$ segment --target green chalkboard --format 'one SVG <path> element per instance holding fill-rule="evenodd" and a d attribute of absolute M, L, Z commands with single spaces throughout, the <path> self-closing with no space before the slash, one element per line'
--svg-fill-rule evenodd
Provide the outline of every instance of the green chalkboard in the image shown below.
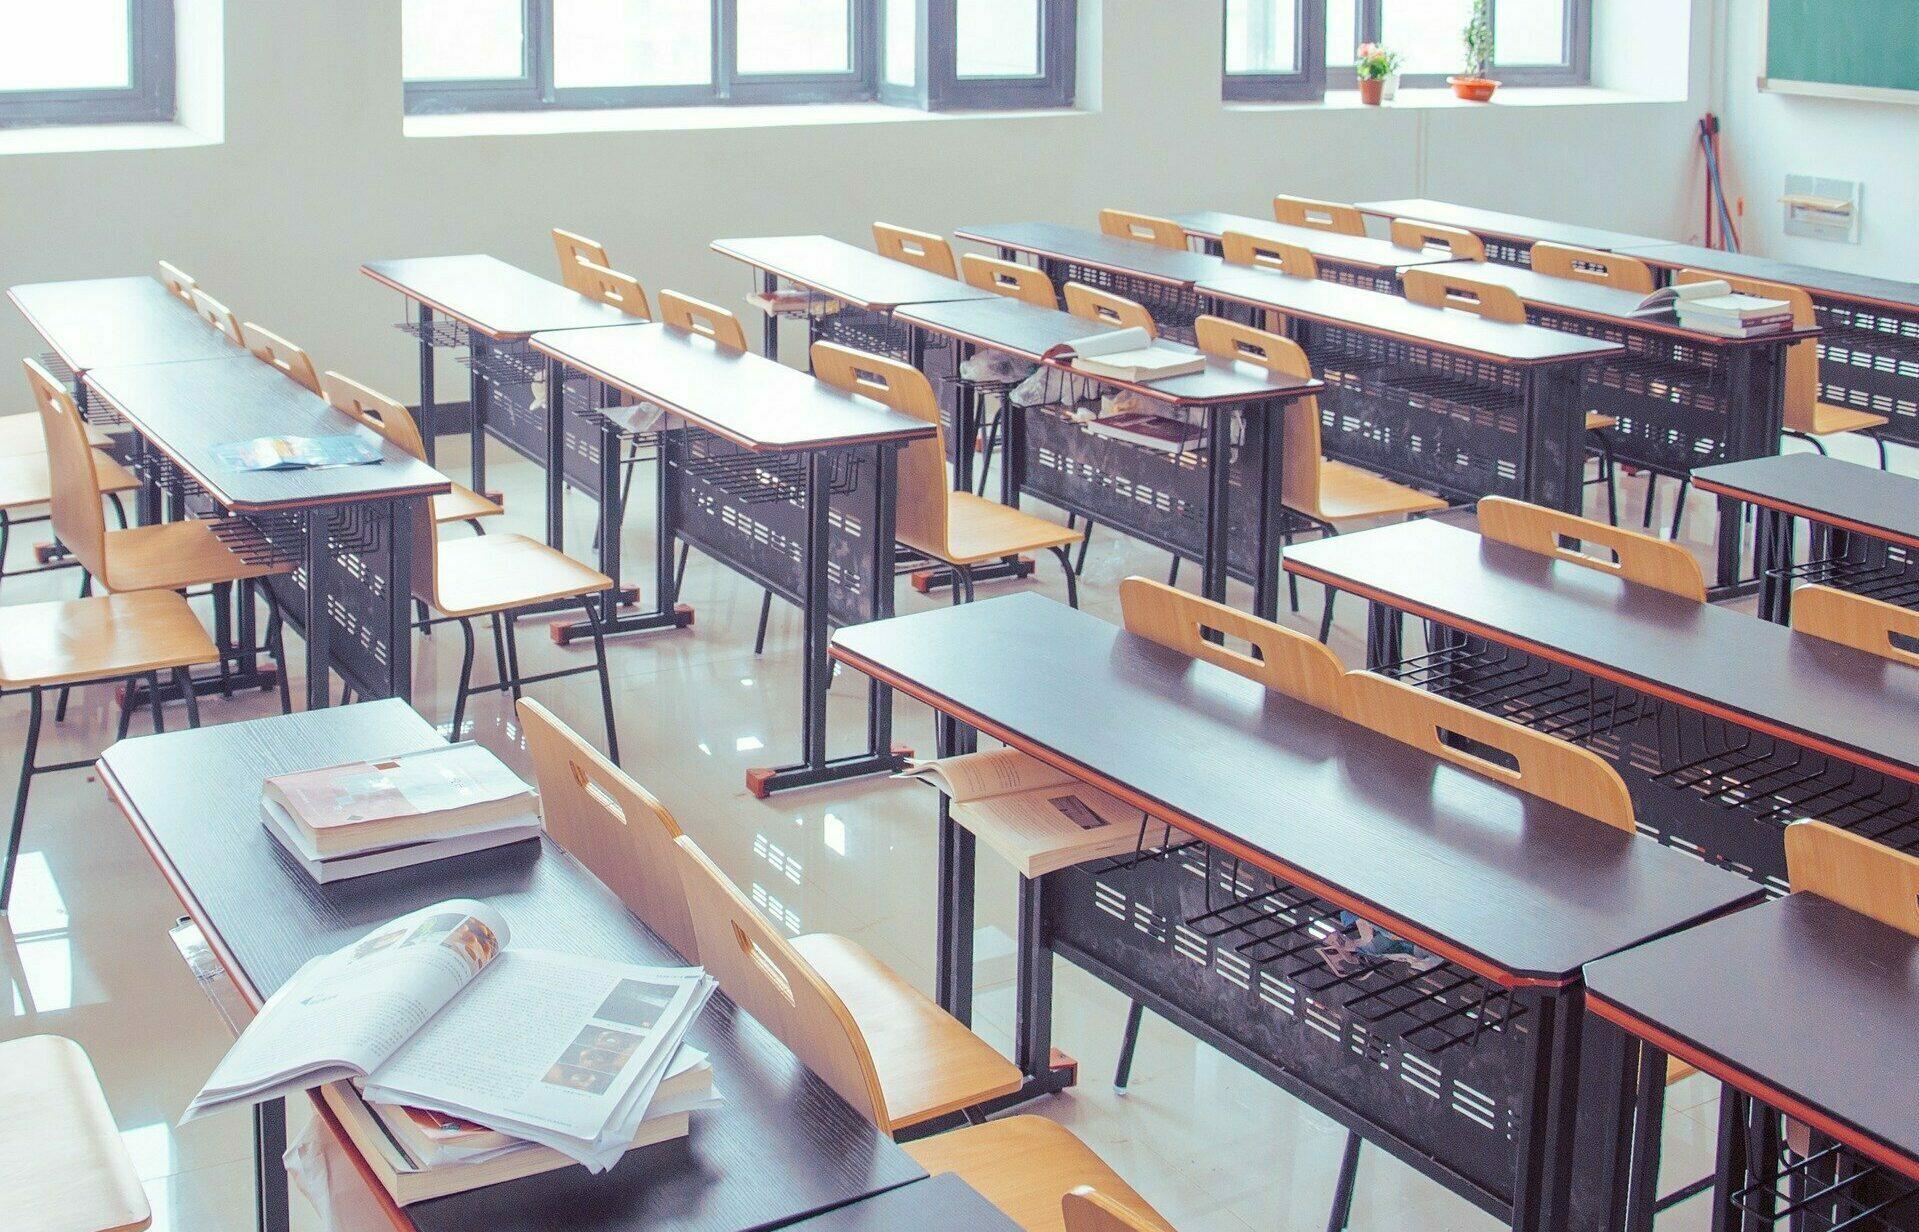
<path fill-rule="evenodd" d="M 1919 0 L 1768 0 L 1766 78 L 1773 87 L 1794 83 L 1919 92 Z"/>

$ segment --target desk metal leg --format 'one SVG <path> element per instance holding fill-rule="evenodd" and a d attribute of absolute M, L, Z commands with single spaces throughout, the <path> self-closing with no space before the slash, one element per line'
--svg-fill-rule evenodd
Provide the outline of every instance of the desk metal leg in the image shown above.
<path fill-rule="evenodd" d="M 427 519 L 429 536 L 431 532 L 430 497 L 386 501 L 387 531 L 389 538 L 383 596 L 387 608 L 384 621 L 387 632 L 386 696 L 410 701 L 412 664 L 412 555 L 415 539 L 415 519 Z"/>
<path fill-rule="evenodd" d="M 764 314 L 762 329 L 762 353 L 764 357 L 775 361 L 779 360 L 779 316 L 769 306 Z M 759 291 L 770 298 L 777 292 L 778 278 L 772 272 L 761 271 L 756 275 Z"/>
<path fill-rule="evenodd" d="M 330 511 L 324 507 L 308 510 L 305 549 L 306 590 L 302 619 L 302 631 L 306 647 L 306 705 L 308 709 L 324 709 L 330 704 L 330 635 L 331 619 L 325 603 L 329 594 L 333 561 L 330 534 Z"/>
<path fill-rule="evenodd" d="M 1265 405 L 1253 404 L 1246 411 L 1247 430 L 1257 442 L 1253 454 L 1256 460 L 1256 546 L 1254 614 L 1269 621 L 1277 619 L 1279 588 L 1282 572 L 1284 447 L 1286 402 L 1276 401 Z"/>
<path fill-rule="evenodd" d="M 475 492 L 486 495 L 486 421 L 488 416 L 491 385 L 484 375 L 490 342 L 474 331 L 470 334 L 469 357 L 469 431 L 471 455 L 470 485 Z"/>
<path fill-rule="evenodd" d="M 1368 604 L 1366 663 L 1369 670 L 1377 670 L 1403 660 L 1403 612 L 1373 600 Z"/>
<path fill-rule="evenodd" d="M 939 890 L 936 949 L 936 998 L 940 1005 L 965 1025 L 971 1026 L 974 951 L 976 846 L 975 835 L 952 820 L 950 799 L 941 792 L 938 811 L 939 823 L 938 877 Z M 937 757 L 944 758 L 977 751 L 977 731 L 942 712 L 936 714 Z"/>
<path fill-rule="evenodd" d="M 545 455 L 544 467 L 546 472 L 545 507 L 546 540 L 549 546 L 564 552 L 564 509 L 565 481 L 564 458 L 565 424 L 565 369 L 557 359 L 548 357 L 545 362 L 547 395 Z M 617 466 L 611 495 L 617 497 Z M 608 541 L 603 535 L 601 542 L 602 553 L 606 552 Z M 608 491 L 602 490 L 602 504 L 607 503 Z"/>
<path fill-rule="evenodd" d="M 1750 1097 L 1726 1087 L 1721 1090 L 1718 1135 L 1718 1152 L 1713 1191 L 1712 1232 L 1740 1232 L 1749 1226 L 1749 1222 L 1735 1207 L 1733 1197 L 1750 1179 L 1752 1161 L 1749 1156 L 1749 1133 L 1752 1111 Z"/>
<path fill-rule="evenodd" d="M 428 464 L 436 461 L 436 444 L 434 428 L 434 413 L 436 398 L 435 350 L 433 339 L 434 314 L 430 307 L 421 304 L 418 311 L 419 335 L 419 403 L 418 424 Z"/>
<path fill-rule="evenodd" d="M 1224 407 L 1206 408 L 1208 443 L 1208 495 L 1204 518 L 1204 549 L 1202 562 L 1201 593 L 1203 597 L 1222 603 L 1226 600 L 1230 530 L 1230 481 L 1231 415 Z"/>
<path fill-rule="evenodd" d="M 1781 624 L 1790 624 L 1791 593 L 1792 583 L 1787 574 L 1795 564 L 1797 520 L 1791 513 L 1762 507 L 1756 507 L 1755 558 L 1760 587 L 1758 615 L 1763 619 Z"/>
<path fill-rule="evenodd" d="M 1517 1163 L 1511 1226 L 1515 1232 L 1556 1232 L 1567 1227 L 1576 1120 L 1583 1006 L 1576 992 L 1565 989 L 1527 991 L 1536 1013 L 1522 1068 L 1522 1113 L 1516 1137 Z"/>
<path fill-rule="evenodd" d="M 256 1105 L 253 1111 L 256 1185 L 256 1227 L 259 1232 L 290 1232 L 290 1215 L 288 1179 L 284 1161 L 286 1146 L 285 1102 L 277 1098 Z"/>

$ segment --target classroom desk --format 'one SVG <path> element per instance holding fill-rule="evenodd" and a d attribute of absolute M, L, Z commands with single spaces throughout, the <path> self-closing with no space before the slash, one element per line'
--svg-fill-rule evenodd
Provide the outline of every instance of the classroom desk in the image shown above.
<path fill-rule="evenodd" d="M 1632 1036 L 1636 1058 L 1639 1149 L 1622 1217 L 1609 1226 L 1639 1232 L 1652 1228 L 1649 1204 L 1656 1178 L 1666 1055 L 1674 1056 L 1726 1084 L 1721 1093 L 1713 1227 L 1773 1228 L 1787 1210 L 1786 1195 L 1823 1195 L 1791 1226 L 1825 1231 L 1842 1225 L 1862 1232 L 1919 1227 L 1919 1085 L 1906 1078 L 1919 1008 L 1919 939 L 1814 895 L 1795 894 L 1592 963 L 1586 969 L 1588 1007 Z M 1812 1130 L 1812 1156 L 1782 1155 L 1782 1113 Z M 1841 1222 L 1888 1201 L 1900 1204 L 1848 1225 Z"/>
<path fill-rule="evenodd" d="M 165 489 L 175 510 L 216 515 L 215 529 L 234 551 L 248 560 L 293 566 L 258 583 L 271 589 L 280 611 L 300 629 L 306 643 L 308 707 L 329 705 L 330 672 L 337 672 L 361 698 L 410 696 L 413 519 L 429 517 L 429 497 L 450 490 L 445 476 L 382 440 L 378 464 L 294 471 L 235 471 L 215 455 L 221 445 L 266 436 L 374 435 L 274 368 L 230 347 L 226 358 L 92 369 L 81 377 L 94 396 L 132 426 L 142 444 L 136 455 L 144 482 L 142 503 L 157 514 L 154 493 Z M 244 677 L 254 670 L 253 605 L 244 598 L 239 606 Z M 203 689 L 222 687 L 217 676 L 197 686 Z"/>
<path fill-rule="evenodd" d="M 1484 239 L 1490 261 L 1523 266 L 1530 265 L 1530 250 L 1533 243 L 1544 242 L 1603 251 L 1626 251 L 1632 248 L 1664 243 L 1655 238 L 1424 199 L 1400 199 L 1358 203 L 1357 207 L 1362 213 L 1387 220 L 1405 218 L 1451 226 L 1471 232 Z"/>
<path fill-rule="evenodd" d="M 657 324 L 536 334 L 530 345 L 548 361 L 548 388 L 563 389 L 562 366 L 613 390 L 659 405 L 679 419 L 657 428 L 660 475 L 656 521 L 656 567 L 659 619 L 670 619 L 675 609 L 674 544 L 679 538 L 795 604 L 803 611 L 805 656 L 801 762 L 747 771 L 747 784 L 755 795 L 896 770 L 902 763 L 892 746 L 890 695 L 878 687 L 870 691 L 867 746 L 855 756 L 828 757 L 826 735 L 829 629 L 892 615 L 897 449 L 934 433 L 933 426 L 839 391 L 775 361 L 726 349 L 692 332 Z M 618 540 L 619 500 L 616 486 L 602 500 L 602 548 Z"/>
<path fill-rule="evenodd" d="M 1704 468 L 1694 473 L 1699 489 L 1757 507 L 1755 556 L 1760 585 L 1759 615 L 1780 624 L 1789 624 L 1793 583 L 1828 585 L 1907 607 L 1919 606 L 1919 479 L 1805 451 Z M 1796 560 L 1796 520 L 1803 518 L 1812 529 L 1808 560 Z"/>
<path fill-rule="evenodd" d="M 1514 547 L 1431 519 L 1356 533 L 1295 548 L 1286 557 L 1287 570 L 1370 600 L 1368 663 L 1428 688 L 1576 742 L 1611 760 L 1632 792 L 1641 829 L 1784 890 L 1783 826 L 1810 815 L 1905 850 L 1919 849 L 1919 730 L 1919 676 L 1903 665 L 1711 604 L 1703 604 Z M 1425 655 L 1402 654 L 1399 628 L 1403 613 L 1436 623 Z"/>
<path fill-rule="evenodd" d="M 1619 250 L 1652 265 L 1656 273 L 1669 277 L 1686 267 L 1789 284 L 1809 291 L 1820 330 L 1820 398 L 1824 402 L 1888 416 L 1890 421 L 1878 434 L 1908 445 L 1919 446 L 1919 283 L 1847 273 L 1714 249 L 1665 243 Z"/>
<path fill-rule="evenodd" d="M 1197 285 L 1200 294 L 1256 321 L 1276 311 L 1329 388 L 1321 400 L 1323 450 L 1330 456 L 1461 501 L 1498 493 L 1576 512 L 1583 507 L 1585 439 L 1582 373 L 1590 363 L 1607 361 L 1621 350 L 1617 344 L 1528 326 L 1490 321 L 1354 287 L 1222 263 Z"/>
<path fill-rule="evenodd" d="M 1002 259 L 1012 260 L 1021 255 L 1032 256 L 1058 289 L 1071 280 L 1134 300 L 1147 307 L 1163 334 L 1191 343 L 1193 322 L 1206 308 L 1193 285 L 1222 265 L 1221 259 L 1184 250 L 1172 251 L 1141 241 L 1105 235 L 1100 231 L 1044 222 L 1017 222 L 955 229 L 954 238 L 992 247 Z"/>
<path fill-rule="evenodd" d="M 1443 251 L 1406 249 L 1387 240 L 1282 224 L 1275 221 L 1212 211 L 1196 211 L 1172 216 L 1192 238 L 1201 241 L 1205 253 L 1220 255 L 1220 236 L 1227 231 L 1244 233 L 1259 239 L 1296 245 L 1313 253 L 1320 279 L 1390 294 L 1399 294 L 1399 269 L 1444 263 L 1453 259 Z"/>
<path fill-rule="evenodd" d="M 1091 434 L 1055 408 L 1008 409 L 1006 459 L 1002 472 L 1002 501 L 1017 507 L 1022 492 L 1200 563 L 1202 594 L 1224 602 L 1229 574 L 1254 586 L 1254 611 L 1271 619 L 1277 614 L 1280 554 L 1285 514 L 1280 502 L 1286 405 L 1325 390 L 1323 382 L 1276 375 L 1263 368 L 1209 357 L 1206 371 L 1145 383 L 1089 378 L 1102 387 L 1133 390 L 1204 418 L 1207 448 L 1177 455 Z M 1055 345 L 1107 331 L 1101 323 L 996 295 L 993 300 L 909 306 L 895 315 L 913 328 L 957 341 L 955 353 L 983 347 L 1073 372 L 1070 364 L 1044 356 Z M 963 415 L 956 430 L 967 440 L 976 427 Z M 1209 459 L 1228 458 L 1224 467 L 1211 466 Z"/>
<path fill-rule="evenodd" d="M 1064 1084 L 1050 1060 L 1051 957 L 1059 953 L 1516 1228 L 1564 1228 L 1575 1132 L 1582 1170 L 1609 1154 L 1571 1115 L 1578 1091 L 1581 1120 L 1596 1123 L 1615 1040 L 1583 1036 L 1578 983 L 1582 963 L 1755 900 L 1758 890 L 1734 876 L 1472 774 L 1040 596 L 1018 594 L 840 631 L 835 656 L 936 709 L 943 755 L 968 751 L 981 731 L 1121 798 L 1149 817 L 1140 852 L 1020 882 L 1016 1055 L 1034 1091 Z M 974 839 L 952 823 L 942 796 L 938 993 L 963 1020 L 970 1012 Z M 1362 978 L 1332 976 L 1313 951 L 1328 922 L 1343 909 L 1362 915 L 1446 960 L 1423 978 L 1393 968 Z M 1579 1198 L 1571 1226 L 1591 1228 Z M 1163 843 L 1160 822 L 1184 833 Z"/>
<path fill-rule="evenodd" d="M 678 965 L 681 959 L 637 922 L 602 885 L 546 838 L 335 884 L 318 886 L 288 859 L 259 822 L 259 795 L 264 777 L 430 746 L 441 737 L 402 701 L 390 700 L 123 741 L 100 759 L 101 778 L 245 1001 L 254 1011 L 301 966 L 393 917 L 453 897 L 485 899 L 508 917 L 516 946 L 567 950 L 636 963 Z M 718 1232 L 775 1227 L 924 1177 L 924 1173 L 757 1023 L 717 993 L 692 1030 L 688 1043 L 709 1053 L 726 1104 L 697 1114 L 691 1137 L 633 1152 L 611 1172 L 596 1177 L 577 1167 L 396 1209 L 368 1177 L 395 1229 L 422 1232 L 544 1232 L 562 1224 L 572 1232 L 630 1232 L 678 1229 Z M 280 1161 L 284 1130 L 278 1105 L 256 1118 L 264 1229 L 284 1230 L 286 1179 Z M 314 1106 L 350 1158 L 355 1151 L 318 1099 Z"/>
<path fill-rule="evenodd" d="M 145 275 L 18 285 L 8 288 L 9 298 L 49 346 L 70 379 L 92 368 L 219 358 L 235 353 L 235 346 L 156 280 Z"/>
<path fill-rule="evenodd" d="M 1524 302 L 1530 322 L 1547 328 L 1617 342 L 1625 350 L 1586 368 L 1582 392 L 1585 408 L 1619 420 L 1604 433 L 1618 463 L 1685 480 L 1697 465 L 1776 455 L 1784 428 L 1786 359 L 1792 343 L 1817 336 L 1816 331 L 1795 331 L 1751 339 L 1729 339 L 1680 327 L 1670 312 L 1644 318 L 1633 314 L 1642 297 L 1630 291 L 1542 274 L 1520 266 L 1464 262 L 1434 267 L 1437 272 L 1508 287 Z M 1739 576 L 1740 525 L 1732 502 L 1720 501 L 1717 581 L 1728 593 Z"/>

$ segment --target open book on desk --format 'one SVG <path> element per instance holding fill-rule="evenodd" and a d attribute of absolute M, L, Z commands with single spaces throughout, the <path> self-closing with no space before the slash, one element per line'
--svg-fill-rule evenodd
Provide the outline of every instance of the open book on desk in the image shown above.
<path fill-rule="evenodd" d="M 1196 352 L 1157 341 L 1143 328 L 1133 327 L 1095 335 L 1056 345 L 1045 353 L 1046 358 L 1065 363 L 1074 370 L 1094 376 L 1130 381 L 1150 381 L 1200 372 L 1207 368 L 1207 359 Z"/>
<path fill-rule="evenodd" d="M 354 1082 L 366 1101 L 435 1111 L 544 1146 L 597 1172 L 610 1168 L 632 1144 L 689 1028 L 715 985 L 700 969 L 649 968 L 548 952 L 511 950 L 507 921 L 488 904 L 453 899 L 398 918 L 355 943 L 305 964 L 261 1009 L 187 1109 L 185 1121 L 224 1107 L 253 1104 L 328 1083 Z"/>
<path fill-rule="evenodd" d="M 951 816 L 1029 879 L 1086 861 L 1127 853 L 1139 840 L 1140 811 L 1112 796 L 1015 749 L 1003 748 L 932 761 L 911 762 L 899 776 L 935 785 L 952 800 Z"/>

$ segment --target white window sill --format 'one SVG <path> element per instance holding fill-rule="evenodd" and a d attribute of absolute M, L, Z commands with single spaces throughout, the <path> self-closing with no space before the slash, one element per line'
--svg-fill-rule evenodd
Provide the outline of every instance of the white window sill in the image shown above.
<path fill-rule="evenodd" d="M 185 148 L 219 145 L 222 138 L 178 122 L 48 126 L 0 129 L 0 156 L 12 155 Z"/>
<path fill-rule="evenodd" d="M 1329 88 L 1323 101 L 1225 104 L 1228 111 L 1373 110 L 1451 110 L 1571 107 L 1642 104 L 1683 101 L 1593 87 L 1513 87 L 1501 87 L 1488 102 L 1473 102 L 1457 98 L 1449 88 L 1429 89 L 1400 88 L 1395 99 L 1372 109 L 1360 101 L 1357 90 Z"/>
<path fill-rule="evenodd" d="M 768 106 L 705 106 L 575 110 L 545 110 L 406 116 L 403 131 L 408 138 L 430 138 L 606 132 L 708 130 L 908 123 L 1047 118 L 1090 115 L 1087 111 L 1070 108 L 1053 109 L 931 112 L 870 102 Z"/>

